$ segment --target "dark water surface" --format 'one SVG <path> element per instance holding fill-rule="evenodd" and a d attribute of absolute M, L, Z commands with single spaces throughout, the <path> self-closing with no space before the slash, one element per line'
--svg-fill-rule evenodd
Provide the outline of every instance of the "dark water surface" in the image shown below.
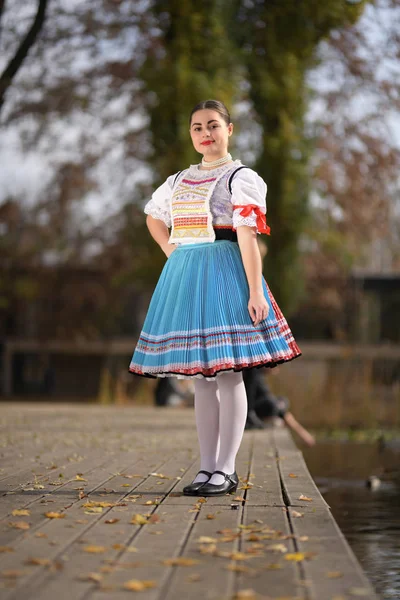
<path fill-rule="evenodd" d="M 400 600 L 400 452 L 389 448 L 381 449 L 375 444 L 328 442 L 320 442 L 315 448 L 303 450 L 307 465 L 325 499 L 331 508 L 333 515 L 381 599 Z M 377 475 L 381 481 L 380 487 L 375 490 L 367 489 L 366 480 L 371 475 Z"/>

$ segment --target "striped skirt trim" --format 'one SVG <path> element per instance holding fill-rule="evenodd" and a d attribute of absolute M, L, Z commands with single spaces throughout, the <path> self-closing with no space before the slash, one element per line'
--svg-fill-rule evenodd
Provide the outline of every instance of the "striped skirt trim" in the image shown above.
<path fill-rule="evenodd" d="M 131 373 L 147 377 L 157 377 L 174 376 L 180 378 L 204 377 L 212 380 L 219 372 L 231 370 L 236 371 L 265 367 L 272 367 L 300 356 L 301 352 L 283 315 L 263 278 L 263 290 L 270 309 L 268 317 L 257 326 L 253 325 L 248 310 L 248 286 L 238 244 L 223 240 L 218 242 L 180 246 L 171 255 L 167 261 L 153 295 L 142 331 L 139 338 L 129 369 Z"/>

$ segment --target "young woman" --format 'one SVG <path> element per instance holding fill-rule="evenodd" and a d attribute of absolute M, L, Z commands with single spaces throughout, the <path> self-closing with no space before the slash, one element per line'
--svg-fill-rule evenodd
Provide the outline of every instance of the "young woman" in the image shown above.
<path fill-rule="evenodd" d="M 293 359 L 301 354 L 289 328 L 262 275 L 262 262 L 257 243 L 257 233 L 270 233 L 265 219 L 267 186 L 258 174 L 231 157 L 227 147 L 234 128 L 227 108 L 219 101 L 207 100 L 194 107 L 189 120 L 190 134 L 195 150 L 203 155 L 202 162 L 171 176 L 157 189 L 145 207 L 149 232 L 168 258 L 154 292 L 130 366 L 131 373 L 149 377 L 195 377 L 195 413 L 201 460 L 200 470 L 192 483 L 184 488 L 185 495 L 214 496 L 236 491 L 238 483 L 235 460 L 241 442 L 246 421 L 247 403 L 242 371 L 249 368 L 268 367 Z"/>

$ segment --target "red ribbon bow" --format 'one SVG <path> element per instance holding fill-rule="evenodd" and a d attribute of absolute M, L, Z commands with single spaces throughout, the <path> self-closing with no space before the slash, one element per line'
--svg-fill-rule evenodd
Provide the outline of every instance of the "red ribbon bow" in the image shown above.
<path fill-rule="evenodd" d="M 240 215 L 246 217 L 250 215 L 253 212 L 253 210 L 257 217 L 256 221 L 258 230 L 260 233 L 264 233 L 270 236 L 270 228 L 267 224 L 265 215 L 262 211 L 259 206 L 253 205 L 239 206 L 235 205 L 234 208 L 235 209 L 241 208 Z"/>

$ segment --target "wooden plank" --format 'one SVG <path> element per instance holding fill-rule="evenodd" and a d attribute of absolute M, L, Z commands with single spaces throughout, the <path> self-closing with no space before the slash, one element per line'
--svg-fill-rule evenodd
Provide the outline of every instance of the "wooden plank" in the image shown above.
<path fill-rule="evenodd" d="M 299 450 L 293 450 L 294 443 L 290 435 L 286 429 L 279 429 L 273 432 L 274 443 L 276 448 L 278 467 L 281 480 L 281 484 L 285 499 L 285 503 L 289 506 L 303 507 L 309 503 L 316 507 L 326 507 L 327 505 L 312 478 L 304 461 L 302 454 Z"/>
<path fill-rule="evenodd" d="M 303 600 L 331 600 L 335 597 L 348 600 L 358 593 L 371 600 L 376 599 L 367 580 L 312 480 L 302 457 L 287 430 L 246 431 L 237 460 L 237 470 L 244 488 L 239 494 L 205 499 L 182 496 L 182 488 L 194 477 L 199 467 L 198 448 L 193 411 L 139 407 L 60 406 L 26 407 L 22 420 L 14 406 L 7 410 L 3 422 L 19 431 L 10 437 L 11 446 L 4 453 L 9 464 L 17 467 L 16 454 L 37 451 L 43 458 L 54 450 L 64 457 L 64 474 L 69 477 L 83 471 L 87 482 L 69 481 L 46 495 L 40 489 L 36 498 L 18 490 L 18 477 L 29 469 L 14 472 L 17 494 L 0 497 L 0 512 L 29 504 L 31 515 L 11 519 L 32 521 L 30 530 L 0 530 L 15 551 L 0 553 L 0 583 L 2 600 L 25 600 L 27 591 L 36 600 L 71 600 L 101 600 L 114 596 L 122 600 L 132 598 L 132 591 L 124 590 L 122 585 L 130 579 L 155 580 L 156 586 L 141 592 L 141 598 L 152 600 L 198 599 L 231 600 L 240 590 L 251 589 L 261 597 Z M 103 511 L 86 514 L 76 488 L 82 486 L 93 502 L 113 502 L 121 506 L 104 507 Z M 141 526 L 130 523 L 134 514 L 150 514 L 156 522 Z M 201 561 L 188 566 L 165 564 L 163 560 L 174 557 Z M 70 448 L 86 457 L 79 463 L 71 463 L 66 460 Z M 47 511 L 66 513 L 66 518 L 49 520 L 42 515 Z M 29 433 L 36 428 L 41 432 L 37 446 L 29 443 Z M 107 548 L 103 553 L 88 553 L 83 549 L 88 545 Z M 50 564 L 28 564 L 31 558 L 50 560 Z M 200 552 L 199 537 L 216 538 L 217 542 L 205 541 Z M 21 571 L 13 578 L 3 576 L 6 570 Z M 286 554 L 302 558 L 299 562 L 288 560 Z M 93 572 L 99 576 L 98 582 L 86 577 Z M 53 471 L 46 485 L 58 474 L 58 469 Z M 313 501 L 299 501 L 300 493 Z M 42 473 L 43 481 L 48 477 L 47 471 Z"/>
<path fill-rule="evenodd" d="M 0 571 L 12 569 L 20 570 L 23 574 L 17 581 L 15 585 L 23 591 L 28 582 L 31 590 L 36 586 L 40 586 L 48 575 L 44 566 L 35 566 L 34 569 L 23 567 L 30 558 L 48 559 L 53 563 L 62 557 L 66 557 L 67 547 L 72 555 L 74 554 L 73 544 L 79 544 L 84 539 L 89 544 L 96 544 L 96 525 L 110 518 L 109 514 L 114 508 L 105 508 L 102 514 L 85 514 L 82 506 L 88 499 L 84 499 L 66 508 L 66 519 L 55 519 L 42 521 L 36 529 L 40 528 L 40 534 L 45 533 L 46 537 L 36 537 L 34 531 L 26 532 L 24 539 L 18 544 L 18 554 L 5 554 L 0 560 Z M 119 491 L 127 480 L 122 474 L 107 478 L 107 484 L 113 487 L 116 491 L 109 494 L 90 494 L 89 500 L 96 502 L 104 502 L 121 503 L 131 495 L 142 482 L 142 480 L 128 480 L 132 483 L 125 493 Z M 146 460 L 140 459 L 135 467 L 145 471 L 144 480 L 151 478 L 146 473 L 154 467 L 153 456 Z M 177 457 L 159 463 L 158 467 L 165 468 L 166 472 L 170 472 L 172 461 L 175 465 Z M 96 475 L 98 485 L 104 484 L 104 473 L 100 472 Z M 135 499 L 129 501 L 127 510 L 137 510 Z M 113 531 L 111 525 L 106 527 L 106 535 L 110 535 Z M 85 562 L 91 563 L 91 558 L 85 557 Z M 140 512 L 145 511 L 144 507 L 140 505 Z M 83 538 L 89 533 L 91 538 Z M 175 482 L 168 484 L 173 487 Z M 121 511 L 123 507 L 116 507 Z"/>
<path fill-rule="evenodd" d="M 169 581 L 165 583 L 158 596 L 153 596 L 159 600 L 174 600 L 178 598 L 190 598 L 194 600 L 199 600 L 205 597 L 210 600 L 216 600 L 222 598 L 230 598 L 234 590 L 235 573 L 227 569 L 232 560 L 226 556 L 238 551 L 239 537 L 235 537 L 229 534 L 229 530 L 236 534 L 242 519 L 242 507 L 238 510 L 231 510 L 229 506 L 218 506 L 212 509 L 208 502 L 203 504 L 185 545 L 180 554 L 182 558 L 191 560 L 200 561 L 189 568 L 175 567 L 171 572 Z M 218 540 L 213 543 L 198 543 L 201 538 Z M 203 554 L 199 551 L 201 547 L 212 552 Z M 214 515 L 214 520 L 206 517 L 210 514 Z M 217 532 L 226 531 L 225 535 Z M 221 541 L 227 538 L 231 541 Z"/>
<path fill-rule="evenodd" d="M 251 569 L 238 574 L 235 592 L 245 589 L 251 589 L 262 597 L 267 591 L 269 597 L 286 597 L 302 599 L 307 597 L 301 570 L 297 563 L 285 559 L 285 555 L 293 552 L 295 548 L 286 511 L 279 507 L 245 506 L 243 524 L 250 528 L 244 531 L 240 541 L 239 550 L 245 554 L 254 552 L 254 558 L 244 564 Z"/>
<path fill-rule="evenodd" d="M 371 600 L 377 600 L 377 596 L 344 537 L 327 508 L 313 509 L 309 507 L 302 510 L 303 517 L 293 517 L 293 512 L 297 513 L 296 509 L 288 509 L 291 519 L 291 523 L 295 536 L 297 550 L 304 554 L 304 560 L 301 562 L 306 578 L 310 583 L 309 587 L 312 600 L 317 600 L 328 597 L 349 598 L 357 596 Z"/>
<path fill-rule="evenodd" d="M 247 492 L 246 501 L 246 506 L 285 506 L 282 494 L 279 471 L 276 459 L 276 452 L 272 438 L 272 433 L 270 429 L 262 431 L 252 431 L 253 445 L 252 459 L 250 472 L 251 476 L 249 482 L 252 486 Z"/>

